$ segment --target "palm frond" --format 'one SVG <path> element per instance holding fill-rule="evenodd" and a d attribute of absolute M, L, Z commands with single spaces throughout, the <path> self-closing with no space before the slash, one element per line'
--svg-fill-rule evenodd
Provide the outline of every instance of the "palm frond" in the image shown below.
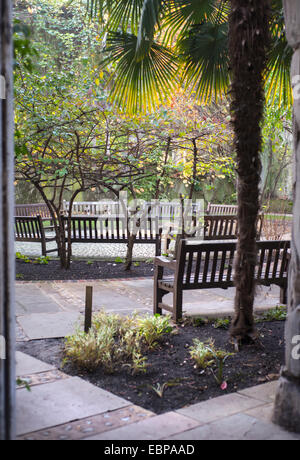
<path fill-rule="evenodd" d="M 144 0 L 87 0 L 87 10 L 91 18 L 98 18 L 102 24 L 108 24 L 110 30 L 116 31 L 120 29 L 126 32 L 130 29 L 133 33 L 137 33 L 138 27 L 140 20 Z"/>
<path fill-rule="evenodd" d="M 273 103 L 278 94 L 279 96 L 279 105 L 292 105 L 292 90 L 290 76 L 290 71 L 293 52 L 287 41 L 285 33 L 285 23 L 282 2 L 282 0 L 272 0 L 272 14 L 270 27 L 271 35 L 271 44 L 268 59 L 268 66 L 265 74 L 266 86 L 266 99 Z"/>
<path fill-rule="evenodd" d="M 218 24 L 208 23 L 196 26 L 186 33 L 178 43 L 179 55 L 183 62 L 183 82 L 186 88 L 192 92 L 198 100 L 206 103 L 211 101 L 213 96 L 217 99 L 222 96 L 227 89 L 229 84 L 229 77 L 228 36 L 228 22 Z"/>
<path fill-rule="evenodd" d="M 140 21 L 137 40 L 137 47 L 136 51 L 138 59 L 143 59 L 144 56 L 146 56 L 153 41 L 156 29 L 160 22 L 160 16 L 164 2 L 163 0 L 144 0 Z"/>
<path fill-rule="evenodd" d="M 171 94 L 178 81 L 177 76 L 178 69 L 177 65 L 176 58 L 172 52 L 163 46 L 153 41 L 149 47 L 149 52 L 141 59 L 136 56 L 137 38 L 135 35 L 116 32 L 110 32 L 107 39 L 106 51 L 109 55 L 102 63 L 103 67 L 109 63 L 115 63 L 115 71 L 109 80 L 109 84 L 112 88 L 111 93 L 111 101 L 131 112 L 145 110 L 153 110 Z"/>
<path fill-rule="evenodd" d="M 215 1 L 217 0 L 170 0 L 168 3 L 169 7 L 164 24 L 166 29 L 164 39 L 164 43 L 171 44 L 175 36 L 185 34 L 187 30 L 196 25 L 202 24 L 204 22 L 224 22 L 228 16 L 229 9 L 227 0 Z"/>

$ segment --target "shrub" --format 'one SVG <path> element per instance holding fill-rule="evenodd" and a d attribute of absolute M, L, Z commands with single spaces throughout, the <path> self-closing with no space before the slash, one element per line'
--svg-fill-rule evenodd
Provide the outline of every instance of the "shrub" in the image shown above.
<path fill-rule="evenodd" d="M 172 331 L 169 317 L 153 316 L 147 315 L 142 317 L 135 314 L 131 317 L 124 317 L 114 314 L 108 314 L 103 310 L 94 316 L 91 329 L 88 334 L 78 331 L 73 335 L 66 339 L 64 352 L 66 361 L 72 363 L 80 369 L 92 371 L 101 366 L 105 372 L 112 373 L 124 365 L 134 374 L 146 372 L 147 362 L 147 358 L 143 354 L 144 350 L 155 347 L 158 341 L 166 334 Z"/>

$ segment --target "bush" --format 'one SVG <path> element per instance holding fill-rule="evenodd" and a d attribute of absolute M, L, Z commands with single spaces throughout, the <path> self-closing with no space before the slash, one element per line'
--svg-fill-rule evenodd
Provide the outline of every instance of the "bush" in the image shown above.
<path fill-rule="evenodd" d="M 107 314 L 104 310 L 94 316 L 91 329 L 88 334 L 78 331 L 73 335 L 66 339 L 64 353 L 66 362 L 70 362 L 80 369 L 92 371 L 101 366 L 105 372 L 112 373 L 121 367 L 125 366 L 134 374 L 146 372 L 147 363 L 147 359 L 143 354 L 147 349 L 154 348 L 162 337 L 171 332 L 173 328 L 170 323 L 170 317 L 165 317 L 157 315 L 153 316 L 149 315 L 143 316 L 134 315 L 131 317 L 124 317 L 114 314 Z"/>

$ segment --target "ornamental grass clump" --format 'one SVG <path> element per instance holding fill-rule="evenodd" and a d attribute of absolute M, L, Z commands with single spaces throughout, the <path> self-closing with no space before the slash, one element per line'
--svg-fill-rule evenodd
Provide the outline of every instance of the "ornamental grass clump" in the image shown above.
<path fill-rule="evenodd" d="M 162 316 L 158 314 L 152 316 L 148 314 L 144 317 L 137 318 L 137 322 L 141 336 L 141 337 L 149 348 L 153 348 L 158 345 L 159 342 L 162 338 L 165 335 L 172 332 L 173 328 L 170 322 L 170 316 Z"/>
<path fill-rule="evenodd" d="M 113 368 L 113 360 L 115 340 L 114 337 L 114 330 L 111 328 L 106 326 L 100 330 L 91 329 L 88 333 L 77 331 L 73 336 L 67 337 L 64 351 L 66 360 L 71 362 L 80 369 L 85 370 L 92 371 L 100 365 L 102 365 L 107 372 L 112 372 Z"/>
<path fill-rule="evenodd" d="M 104 310 L 94 315 L 91 330 L 87 333 L 78 330 L 75 334 L 66 339 L 64 352 L 65 356 L 65 361 L 73 364 L 81 370 L 93 371 L 100 367 L 107 373 L 112 373 L 126 366 L 132 374 L 145 373 L 147 368 L 147 359 L 144 353 L 149 349 L 154 348 L 162 337 L 172 331 L 172 327 L 170 323 L 170 317 L 162 317 L 146 315 L 141 317 L 135 314 L 131 317 L 124 317 L 114 314 L 107 314 Z"/>

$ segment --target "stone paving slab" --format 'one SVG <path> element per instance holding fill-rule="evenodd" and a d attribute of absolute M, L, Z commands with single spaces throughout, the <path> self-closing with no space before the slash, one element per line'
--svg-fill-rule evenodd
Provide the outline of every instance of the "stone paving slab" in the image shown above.
<path fill-rule="evenodd" d="M 260 406 L 264 404 L 261 400 L 255 399 L 241 395 L 237 393 L 230 394 L 218 397 L 212 400 L 209 400 L 185 407 L 176 411 L 176 413 L 195 419 L 202 425 L 210 423 L 224 417 L 230 416 L 243 411 Z"/>
<path fill-rule="evenodd" d="M 164 440 L 187 440 L 191 441 L 198 440 L 204 440 L 208 441 L 215 440 L 299 440 L 299 436 L 286 432 L 279 427 L 273 424 L 264 422 L 248 415 L 241 413 L 226 417 L 209 424 L 169 437 L 165 437 Z"/>
<path fill-rule="evenodd" d="M 49 364 L 43 362 L 37 359 L 19 351 L 16 351 L 16 373 L 17 377 L 34 374 L 55 370 L 56 368 Z"/>
<path fill-rule="evenodd" d="M 80 419 L 90 417 L 105 412 L 123 408 L 131 404 L 127 401 L 95 386 L 77 377 L 72 377 L 61 380 L 32 387 L 30 393 L 25 389 L 17 389 L 17 435 L 19 436 L 63 424 Z"/>
<path fill-rule="evenodd" d="M 18 440 L 80 440 L 89 436 L 106 432 L 123 426 L 127 426 L 133 423 L 156 415 L 151 412 L 134 405 L 130 405 L 130 406 L 83 419 L 61 425 L 32 433 L 27 434 L 19 437 Z"/>
<path fill-rule="evenodd" d="M 239 391 L 239 394 L 249 397 L 268 403 L 274 402 L 275 400 L 275 396 L 277 389 L 278 385 L 278 381 L 275 381 L 271 382 L 260 385 L 243 390 Z"/>
<path fill-rule="evenodd" d="M 275 404 L 271 403 L 256 408 L 245 411 L 244 413 L 259 420 L 270 423 L 272 420 L 274 405 Z"/>
<path fill-rule="evenodd" d="M 170 436 L 179 432 L 191 429 L 198 425 L 197 421 L 191 419 L 174 412 L 170 412 L 159 415 L 134 423 L 130 425 L 115 429 L 95 436 L 87 437 L 86 440 L 148 440 L 161 439 L 165 437 Z"/>
<path fill-rule="evenodd" d="M 59 338 L 68 336 L 73 334 L 77 325 L 83 324 L 83 316 L 75 312 L 59 312 L 57 313 L 52 313 L 48 314 L 44 313 L 38 314 L 32 314 L 18 317 L 17 321 L 20 325 L 28 338 L 31 340 L 50 338 Z"/>
<path fill-rule="evenodd" d="M 23 287 L 27 285 L 19 285 L 17 282 L 15 287 L 16 291 L 16 312 L 17 316 L 33 313 L 52 313 L 60 311 L 59 304 L 52 299 L 48 294 L 43 292 L 39 284 L 32 284 L 27 288 Z"/>

